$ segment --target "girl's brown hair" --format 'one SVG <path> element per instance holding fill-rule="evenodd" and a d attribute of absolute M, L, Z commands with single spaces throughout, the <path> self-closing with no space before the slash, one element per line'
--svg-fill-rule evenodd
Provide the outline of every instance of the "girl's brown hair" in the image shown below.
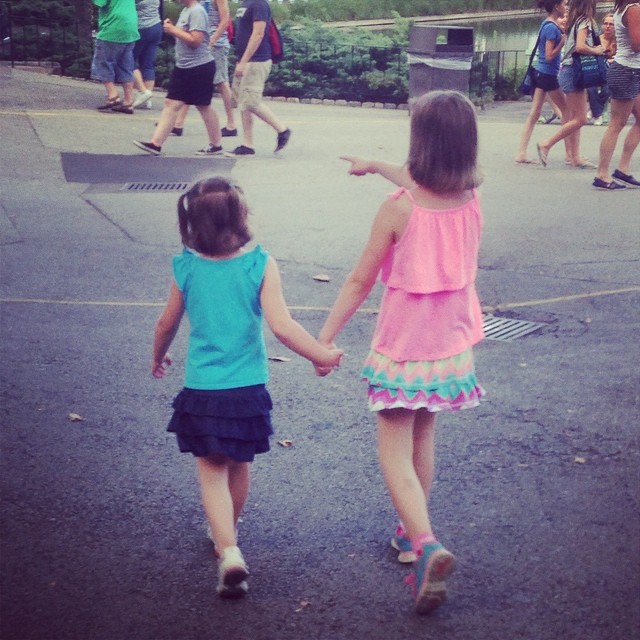
<path fill-rule="evenodd" d="M 481 181 L 477 165 L 478 145 L 478 135 L 475 108 L 468 98 L 458 91 L 431 91 L 418 98 L 412 107 L 410 147 L 407 166 L 412 179 L 418 184 L 437 193 L 456 193 L 477 187 Z"/>
<path fill-rule="evenodd" d="M 538 0 L 536 3 L 537 8 L 545 10 L 548 14 L 551 14 L 557 5 L 561 4 L 565 0 Z"/>
<path fill-rule="evenodd" d="M 233 253 L 250 241 L 252 236 L 247 224 L 248 208 L 241 188 L 220 177 L 212 177 L 198 181 L 178 199 L 178 220 L 182 242 L 185 246 L 202 254 L 213 256 L 221 256 Z"/>
<path fill-rule="evenodd" d="M 570 0 L 567 24 L 566 32 L 568 33 L 581 18 L 592 22 L 596 12 L 596 0 Z"/>

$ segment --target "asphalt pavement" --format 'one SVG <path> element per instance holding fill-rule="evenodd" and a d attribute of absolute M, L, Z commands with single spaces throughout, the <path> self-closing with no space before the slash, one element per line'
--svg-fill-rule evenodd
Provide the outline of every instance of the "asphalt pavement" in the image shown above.
<path fill-rule="evenodd" d="M 204 525 L 192 458 L 180 454 L 166 427 L 172 398 L 181 387 L 186 337 L 184 327 L 175 342 L 175 368 L 163 382 L 149 376 L 152 332 L 170 284 L 170 257 L 179 250 L 174 185 L 210 172 L 230 175 L 247 191 L 255 236 L 280 262 L 288 305 L 297 319 L 316 333 L 366 239 L 372 217 L 391 186 L 379 177 L 350 178 L 339 155 L 355 154 L 402 162 L 408 147 L 407 111 L 273 102 L 273 108 L 294 133 L 284 154 L 274 157 L 275 134 L 258 122 L 255 158 L 196 158 L 192 153 L 208 142 L 197 112 L 189 113 L 184 136 L 167 141 L 163 158 L 145 156 L 130 141 L 149 138 L 161 107 L 160 93 L 149 110 L 130 115 L 97 113 L 104 92 L 99 85 L 4 67 L 0 69 L 0 195 L 1 565 L 0 636 L 4 640 L 412 640 L 417 637 L 444 640 L 630 640 L 640 630 L 640 483 L 639 428 L 640 189 L 608 194 L 590 188 L 593 172 L 565 167 L 561 145 L 551 151 L 548 168 L 515 166 L 513 159 L 528 103 L 496 104 L 479 113 L 485 230 L 477 287 L 486 312 L 501 319 L 537 323 L 535 331 L 512 340 L 486 339 L 476 350 L 478 377 L 489 394 L 479 409 L 439 417 L 437 474 L 430 508 L 437 534 L 459 559 L 447 603 L 430 617 L 417 617 L 389 542 L 396 522 L 376 461 L 374 424 L 358 374 L 373 330 L 380 291 L 376 289 L 339 338 L 348 355 L 341 369 L 323 380 L 314 376 L 311 366 L 267 335 L 268 354 L 292 359 L 270 362 L 275 430 L 271 452 L 254 463 L 250 496 L 239 537 L 251 571 L 250 594 L 242 601 L 222 601 L 215 595 L 216 569 Z M 595 160 L 603 128 L 583 128 L 582 153 Z M 539 125 L 533 143 L 556 125 Z M 145 189 L 162 182 L 163 192 Z M 640 176 L 640 154 L 632 167 Z"/>

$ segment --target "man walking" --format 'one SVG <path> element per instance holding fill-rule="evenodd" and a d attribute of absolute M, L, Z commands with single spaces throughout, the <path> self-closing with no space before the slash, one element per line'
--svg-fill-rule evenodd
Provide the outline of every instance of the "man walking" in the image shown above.
<path fill-rule="evenodd" d="M 93 0 L 93 4 L 99 8 L 98 19 L 98 28 L 91 70 L 91 78 L 102 82 L 107 94 L 105 102 L 97 108 L 102 111 L 113 111 L 133 115 L 133 99 L 134 63 L 133 50 L 136 42 L 139 38 L 138 23 L 135 0 Z M 123 84 L 124 96 L 121 100 L 115 83 Z"/>
<path fill-rule="evenodd" d="M 281 151 L 287 145 L 292 131 L 284 125 L 262 101 L 264 87 L 272 66 L 272 54 L 268 34 L 271 17 L 271 10 L 267 0 L 244 0 L 236 13 L 236 26 L 235 43 L 237 60 L 232 85 L 233 99 L 240 111 L 243 130 L 243 144 L 237 147 L 233 153 L 238 156 L 255 155 L 255 148 L 253 134 L 253 117 L 256 116 L 274 129 L 277 135 L 276 153 Z"/>

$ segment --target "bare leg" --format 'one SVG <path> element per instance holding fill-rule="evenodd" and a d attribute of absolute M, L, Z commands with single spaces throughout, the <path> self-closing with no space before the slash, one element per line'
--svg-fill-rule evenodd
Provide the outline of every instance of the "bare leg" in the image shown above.
<path fill-rule="evenodd" d="M 625 139 L 620 159 L 618 165 L 619 170 L 626 174 L 630 174 L 630 165 L 632 156 L 640 142 L 640 96 L 634 102 L 632 110 L 635 120 L 634 124 L 631 127 Z"/>
<path fill-rule="evenodd" d="M 174 125 L 176 128 L 183 129 L 184 125 L 190 105 L 184 104 L 179 111 L 177 118 Z"/>
<path fill-rule="evenodd" d="M 196 107 L 202 118 L 206 128 L 210 143 L 216 146 L 220 146 L 221 142 L 221 130 L 218 117 L 215 111 L 211 105 L 202 106 L 196 105 Z"/>
<path fill-rule="evenodd" d="M 250 111 L 256 116 L 280 133 L 284 132 L 287 128 L 275 115 L 268 106 L 261 102 L 258 106 L 253 107 L 249 107 Z"/>
<path fill-rule="evenodd" d="M 517 155 L 515 159 L 515 163 L 528 163 L 527 156 L 527 148 L 534 128 L 540 116 L 546 95 L 546 92 L 536 87 L 534 93 L 531 108 L 528 116 L 521 136 L 520 143 Z"/>
<path fill-rule="evenodd" d="M 414 465 L 414 428 L 415 412 L 404 409 L 378 411 L 378 449 L 380 464 L 392 501 L 410 539 L 414 540 L 426 533 L 431 533 L 432 529 L 427 510 L 427 497 L 422 481 L 430 488 L 433 469 L 429 467 L 429 460 L 432 460 L 433 450 L 429 451 L 429 443 L 433 444 L 433 439 L 422 434 L 418 438 L 422 452 L 420 468 L 420 477 Z"/>
<path fill-rule="evenodd" d="M 148 88 L 143 80 L 142 75 L 139 69 L 135 69 L 133 72 L 134 78 L 134 85 L 136 90 L 140 92 L 144 91 Z M 149 88 L 153 88 L 153 84 L 152 86 Z"/>
<path fill-rule="evenodd" d="M 229 547 L 236 546 L 234 503 L 230 489 L 230 469 L 237 464 L 225 456 L 218 455 L 207 457 L 196 457 L 197 467 L 200 484 L 202 500 L 205 512 L 210 525 L 216 548 L 221 551 Z"/>
<path fill-rule="evenodd" d="M 215 86 L 222 99 L 226 116 L 226 128 L 233 131 L 236 127 L 232 102 L 232 93 L 228 82 L 223 82 Z"/>
<path fill-rule="evenodd" d="M 185 104 L 184 102 L 166 98 L 164 102 L 164 107 L 153 135 L 151 141 L 154 145 L 161 146 L 169 136 L 174 125 L 179 111 Z"/>
<path fill-rule="evenodd" d="M 435 471 L 435 433 L 436 415 L 424 409 L 421 409 L 416 412 L 413 434 L 413 464 L 419 479 L 425 495 L 427 503 L 427 509 Z"/>
<path fill-rule="evenodd" d="M 253 116 L 251 111 L 247 110 L 243 110 L 241 113 L 241 118 L 243 130 L 243 145 L 250 148 L 254 149 L 253 128 Z"/>
<path fill-rule="evenodd" d="M 104 82 L 103 84 L 107 93 L 107 99 L 109 100 L 120 97 L 118 91 L 114 82 Z"/>
<path fill-rule="evenodd" d="M 233 506 L 234 520 L 234 527 L 237 527 L 237 523 L 244 509 L 250 485 L 250 467 L 249 463 L 245 463 L 233 462 L 229 468 L 229 488 Z"/>
<path fill-rule="evenodd" d="M 634 101 L 628 100 L 619 100 L 611 98 L 611 102 L 609 123 L 601 141 L 599 157 L 599 165 L 597 170 L 596 177 L 608 183 L 613 179 L 609 172 L 611 161 L 620 133 L 626 124 L 634 106 Z M 628 165 L 625 172 L 621 165 L 620 170 L 627 173 L 629 169 Z M 634 126 L 638 127 L 638 117 L 636 114 L 636 122 Z M 633 127 L 629 134 L 632 135 Z"/>
<path fill-rule="evenodd" d="M 124 93 L 123 100 L 124 105 L 130 106 L 133 102 L 133 82 L 126 82 L 122 84 Z"/>
<path fill-rule="evenodd" d="M 577 131 L 587 123 L 586 106 L 586 93 L 583 91 L 573 92 L 566 94 L 566 101 L 569 118 L 559 129 L 556 133 L 546 140 L 540 142 L 539 146 L 541 154 L 546 157 L 552 147 L 558 142 L 566 138 Z M 573 138 L 570 143 L 569 148 L 572 163 L 577 162 L 579 157 L 578 149 L 576 147 L 576 138 Z M 579 138 L 577 140 L 579 146 Z"/>

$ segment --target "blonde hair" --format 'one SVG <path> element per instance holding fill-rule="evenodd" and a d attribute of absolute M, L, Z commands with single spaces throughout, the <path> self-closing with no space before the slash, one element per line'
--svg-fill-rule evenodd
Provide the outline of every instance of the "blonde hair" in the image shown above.
<path fill-rule="evenodd" d="M 242 189 L 222 177 L 209 177 L 195 183 L 178 199 L 178 220 L 182 242 L 185 246 L 205 255 L 216 256 L 227 255 L 236 251 L 249 242 L 252 236 L 247 224 L 248 210 Z"/>
<path fill-rule="evenodd" d="M 477 166 L 478 144 L 478 134 L 475 108 L 468 98 L 458 91 L 431 91 L 418 98 L 412 107 L 410 145 L 407 167 L 412 178 L 417 184 L 435 192 L 443 194 L 460 192 L 477 187 L 482 182 Z"/>

